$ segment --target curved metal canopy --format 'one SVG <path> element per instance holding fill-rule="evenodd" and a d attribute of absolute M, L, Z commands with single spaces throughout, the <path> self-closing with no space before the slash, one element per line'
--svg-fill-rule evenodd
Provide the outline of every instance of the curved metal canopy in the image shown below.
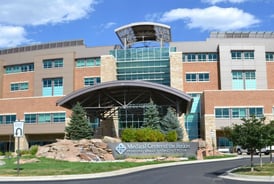
<path fill-rule="evenodd" d="M 179 90 L 163 85 L 155 83 L 137 80 L 126 80 L 122 81 L 114 81 L 101 83 L 93 86 L 83 88 L 79 90 L 73 92 L 58 100 L 56 105 L 71 109 L 77 102 L 80 102 L 82 106 L 86 109 L 88 114 L 92 116 L 98 117 L 102 119 L 106 118 L 105 116 L 110 113 L 113 109 L 117 108 L 126 108 L 132 105 L 150 103 L 151 98 L 155 104 L 160 105 L 170 106 L 176 109 L 177 113 L 181 114 L 184 113 L 188 113 L 192 103 L 192 97 L 186 94 Z"/>
<path fill-rule="evenodd" d="M 115 29 L 115 31 L 121 42 L 125 47 L 129 46 L 137 42 L 151 41 L 155 41 L 163 43 L 164 42 L 171 42 L 171 35 L 170 26 L 169 26 L 162 24 L 150 22 L 136 22 L 138 23 L 134 23 L 123 26 L 119 28 Z"/>

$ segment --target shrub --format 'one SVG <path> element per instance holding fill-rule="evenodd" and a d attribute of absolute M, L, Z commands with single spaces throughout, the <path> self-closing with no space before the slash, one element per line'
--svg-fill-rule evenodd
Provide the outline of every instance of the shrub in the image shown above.
<path fill-rule="evenodd" d="M 169 142 L 173 142 L 177 141 L 178 137 L 176 130 L 173 130 L 169 131 L 166 135 L 166 140 Z"/>
<path fill-rule="evenodd" d="M 36 154 L 38 150 L 39 145 L 38 147 L 38 145 L 34 145 L 32 146 L 31 146 L 29 150 L 29 154 L 33 155 L 37 155 Z"/>
<path fill-rule="evenodd" d="M 123 130 L 122 133 L 121 138 L 123 142 L 136 142 L 136 132 L 137 130 L 133 128 L 127 128 Z"/>
<path fill-rule="evenodd" d="M 121 136 L 122 141 L 127 142 L 160 142 L 165 141 L 165 136 L 164 134 L 159 131 L 161 130 L 157 130 L 150 128 L 139 128 L 141 129 L 126 128 L 128 129 L 124 129 Z"/>

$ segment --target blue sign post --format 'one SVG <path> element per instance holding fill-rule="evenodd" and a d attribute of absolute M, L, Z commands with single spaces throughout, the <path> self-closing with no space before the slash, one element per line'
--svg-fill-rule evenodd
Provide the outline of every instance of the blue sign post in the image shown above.
<path fill-rule="evenodd" d="M 17 144 L 17 175 L 19 175 L 20 171 L 20 137 L 23 137 L 24 133 L 24 122 L 22 121 L 16 121 L 13 123 L 14 127 L 14 137 L 17 138 L 18 143 Z"/>

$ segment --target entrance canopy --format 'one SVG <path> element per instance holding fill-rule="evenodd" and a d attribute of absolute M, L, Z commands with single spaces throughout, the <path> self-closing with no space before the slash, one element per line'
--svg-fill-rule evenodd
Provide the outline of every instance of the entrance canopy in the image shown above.
<path fill-rule="evenodd" d="M 106 82 L 94 85 L 95 86 L 86 87 L 71 93 L 57 101 L 57 105 L 60 106 L 71 109 L 78 101 L 87 110 L 88 115 L 105 119 L 113 113 L 113 109 L 122 108 L 126 109 L 129 107 L 134 108 L 134 106 L 149 103 L 151 99 L 156 105 L 165 106 L 170 106 L 177 110 L 177 114 L 188 113 L 192 103 L 192 97 L 186 94 L 179 90 L 163 85 L 155 83 L 137 80 L 125 80 L 123 81 L 116 81 Z"/>

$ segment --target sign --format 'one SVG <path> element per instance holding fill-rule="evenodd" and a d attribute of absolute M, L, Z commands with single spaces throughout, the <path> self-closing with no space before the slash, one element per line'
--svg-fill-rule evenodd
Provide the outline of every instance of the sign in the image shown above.
<path fill-rule="evenodd" d="M 14 137 L 22 137 L 24 133 L 23 129 L 24 127 L 24 122 L 22 121 L 16 121 L 13 123 L 14 127 Z"/>
<path fill-rule="evenodd" d="M 195 158 L 198 148 L 198 143 L 190 142 L 123 142 L 121 143 L 109 143 L 108 145 L 112 150 L 113 156 L 118 159 L 120 158 L 135 157 L 142 157 L 161 156 L 173 156 L 190 157 L 194 156 Z"/>

